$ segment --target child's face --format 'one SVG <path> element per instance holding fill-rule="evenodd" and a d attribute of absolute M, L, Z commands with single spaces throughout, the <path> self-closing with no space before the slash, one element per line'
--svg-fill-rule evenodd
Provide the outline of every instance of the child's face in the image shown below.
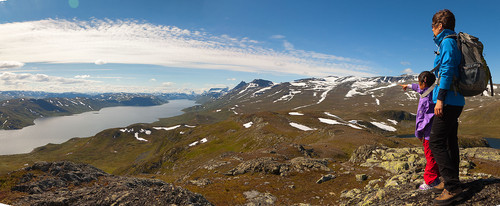
<path fill-rule="evenodd" d="M 426 86 L 425 82 L 419 82 L 419 88 L 422 90 L 426 88 Z"/>

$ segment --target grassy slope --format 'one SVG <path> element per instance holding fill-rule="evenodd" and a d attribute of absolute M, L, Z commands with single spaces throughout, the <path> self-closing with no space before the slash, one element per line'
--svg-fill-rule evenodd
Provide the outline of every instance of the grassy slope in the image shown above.
<path fill-rule="evenodd" d="M 481 107 L 466 107 L 460 118 L 460 127 L 459 134 L 470 136 L 496 138 L 500 138 L 500 133 L 498 130 L 500 123 L 500 100 L 492 103 L 485 105 Z M 468 111 L 467 109 L 473 109 Z"/>
<path fill-rule="evenodd" d="M 323 200 L 336 200 L 342 190 L 362 187 L 367 183 L 356 182 L 352 174 L 338 175 L 337 180 L 346 183 L 339 185 L 319 185 L 314 182 L 326 172 L 315 171 L 283 177 L 272 175 L 246 174 L 235 177 L 228 177 L 222 174 L 239 164 L 243 160 L 248 160 L 264 156 L 272 156 L 291 159 L 302 155 L 292 144 L 301 144 L 315 152 L 317 158 L 331 158 L 337 162 L 328 166 L 337 174 L 342 173 L 340 163 L 346 161 L 354 149 L 363 144 L 380 144 L 392 147 L 421 146 L 415 138 L 403 139 L 388 137 L 392 135 L 379 130 L 358 130 L 342 125 L 330 125 L 318 122 L 318 118 L 331 118 L 324 114 L 325 111 L 339 116 L 345 120 L 360 119 L 378 121 L 394 117 L 394 113 L 385 109 L 390 107 L 394 111 L 407 111 L 410 104 L 416 111 L 416 103 L 411 101 L 397 102 L 381 102 L 380 106 L 374 103 L 360 104 L 374 98 L 369 96 L 347 99 L 344 104 L 336 104 L 342 97 L 342 91 L 337 96 L 333 93 L 321 104 L 316 104 L 300 110 L 305 116 L 292 116 L 287 113 L 292 109 L 284 104 L 248 104 L 244 102 L 232 102 L 228 103 L 214 102 L 201 106 L 196 106 L 188 109 L 186 114 L 161 120 L 150 125 L 133 125 L 134 130 L 148 129 L 154 132 L 149 136 L 143 134 L 139 135 L 150 142 L 137 141 L 132 133 L 123 133 L 115 129 L 108 129 L 90 138 L 76 138 L 62 144 L 44 146 L 29 154 L 0 156 L 0 174 L 23 167 L 23 165 L 42 160 L 46 161 L 65 160 L 88 163 L 113 174 L 153 177 L 175 183 L 202 194 L 215 204 L 243 204 L 245 200 L 242 192 L 250 190 L 267 191 L 280 198 L 279 204 L 287 204 L 301 202 L 320 204 L 325 203 L 314 200 L 317 195 L 327 195 Z M 489 124 L 489 122 L 474 115 L 468 116 L 466 111 L 462 117 L 463 125 Z M 396 127 L 402 134 L 413 133 L 413 121 L 402 118 Z M 180 127 L 172 131 L 154 130 L 152 126 L 168 127 L 180 124 L 196 125 L 196 128 Z M 215 183 L 205 186 L 195 186 L 188 181 L 203 178 L 210 178 Z M 313 131 L 301 131 L 290 126 L 289 122 L 295 122 L 317 129 Z M 498 103 L 476 110 L 488 115 L 498 110 Z M 230 163 L 213 170 L 204 169 L 205 164 L 224 161 Z M 186 145 L 207 137 L 209 142 L 192 147 Z M 374 171 L 374 179 L 379 175 L 384 175 L 385 171 Z M 244 128 L 243 124 L 251 121 L 255 123 L 249 128 Z M 307 98 L 302 101 L 296 102 L 293 106 L 305 105 Z M 361 173 L 367 169 L 355 166 L 356 173 Z M 232 108 L 236 103 L 240 106 L 233 111 L 238 111 L 239 115 L 234 115 Z M 357 109 L 358 113 L 352 113 L 353 104 Z M 499 115 L 492 115 L 492 120 Z"/>

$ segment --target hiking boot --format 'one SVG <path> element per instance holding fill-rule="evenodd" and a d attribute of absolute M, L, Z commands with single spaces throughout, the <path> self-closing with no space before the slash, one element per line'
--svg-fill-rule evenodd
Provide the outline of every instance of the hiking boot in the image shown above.
<path fill-rule="evenodd" d="M 461 196 L 462 190 L 460 187 L 454 190 L 455 191 L 450 192 L 445 189 L 443 191 L 438 197 L 434 199 L 434 205 L 449 205 L 455 202 L 455 201 L 459 201 L 462 200 L 462 194 Z"/>
<path fill-rule="evenodd" d="M 443 192 L 444 188 L 444 181 L 442 181 L 437 185 L 432 188 L 432 190 L 433 192 L 438 194 Z"/>

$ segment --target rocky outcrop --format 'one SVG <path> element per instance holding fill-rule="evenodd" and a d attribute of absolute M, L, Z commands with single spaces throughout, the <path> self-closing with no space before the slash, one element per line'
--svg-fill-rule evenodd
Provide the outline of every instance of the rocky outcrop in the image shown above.
<path fill-rule="evenodd" d="M 303 172 L 312 170 L 319 171 L 330 171 L 330 168 L 328 168 L 328 164 L 331 159 L 316 159 L 312 158 L 298 157 L 288 161 L 284 162 L 279 162 L 276 158 L 270 157 L 264 157 L 260 158 L 254 159 L 241 163 L 236 167 L 227 172 L 226 175 L 238 175 L 248 173 L 262 173 L 280 175 L 285 176 L 292 172 Z"/>
<path fill-rule="evenodd" d="M 247 200 L 246 206 L 269 206 L 274 205 L 274 204 L 277 199 L 276 197 L 269 193 L 261 193 L 257 191 L 253 190 L 251 191 L 247 191 L 243 193 L 245 196 Z"/>
<path fill-rule="evenodd" d="M 493 161 L 500 162 L 500 150 L 498 149 L 482 147 L 477 147 L 475 148 L 467 148 L 460 151 L 461 156 L 468 158 L 478 158 Z"/>
<path fill-rule="evenodd" d="M 365 145 L 358 148 L 351 156 L 350 163 L 370 168 L 379 167 L 384 169 L 389 172 L 386 176 L 378 179 L 370 180 L 364 188 L 356 188 L 349 190 L 344 190 L 341 195 L 340 205 L 429 205 L 437 195 L 429 191 L 424 191 L 418 190 L 418 186 L 423 182 L 423 175 L 426 162 L 423 152 L 423 148 L 391 148 L 369 145 Z M 488 174 L 480 173 L 471 173 L 469 170 L 475 167 L 475 158 L 484 159 L 499 163 L 495 166 L 500 166 L 500 150 L 489 148 L 467 148 L 460 151 L 461 156 L 460 169 L 460 178 L 463 184 L 464 194 L 463 192 L 464 200 L 458 204 L 469 205 L 498 205 L 500 202 L 490 202 L 500 200 L 500 178 Z M 365 179 L 360 176 L 359 180 Z"/>
<path fill-rule="evenodd" d="M 52 163 L 44 162 L 39 162 L 18 172 L 27 173 L 19 179 L 19 183 L 10 189 L 13 191 L 25 193 L 11 204 L 16 205 L 169 205 L 173 204 L 178 205 L 212 205 L 203 196 L 175 186 L 156 179 L 151 179 L 122 177 L 110 175 L 94 167 L 84 164 L 77 164 L 70 162 L 56 162 Z"/>
<path fill-rule="evenodd" d="M 341 200 L 338 205 L 432 205 L 433 199 L 435 199 L 438 195 L 429 190 L 423 191 L 417 189 L 419 184 L 415 183 L 382 188 L 358 189 L 352 189 L 341 194 Z M 496 178 L 490 178 L 486 179 L 480 179 L 463 181 L 462 187 L 464 191 L 461 195 L 463 196 L 463 200 L 457 203 L 457 205 L 496 205 L 500 204 L 500 179 Z"/>

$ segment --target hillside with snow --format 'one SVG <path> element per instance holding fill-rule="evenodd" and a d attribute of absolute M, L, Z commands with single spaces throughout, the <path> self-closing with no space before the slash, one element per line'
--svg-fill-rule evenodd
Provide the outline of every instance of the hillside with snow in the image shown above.
<path fill-rule="evenodd" d="M 67 192 L 93 190 L 91 185 L 100 184 L 100 180 L 92 180 L 87 184 L 56 187 L 48 186 L 40 190 L 25 185 L 44 181 L 38 177 L 53 178 L 53 174 L 19 170 L 34 165 L 46 165 L 35 161 L 72 161 L 92 165 L 110 174 L 134 177 L 161 179 L 200 194 L 215 205 L 237 205 L 270 203 L 280 205 L 296 205 L 302 203 L 317 205 L 366 204 L 386 201 L 397 205 L 411 196 L 411 202 L 421 206 L 432 199 L 429 194 L 416 192 L 415 188 L 423 181 L 422 176 L 425 165 L 421 142 L 413 137 L 418 94 L 412 91 L 402 91 L 398 84 L 416 83 L 416 76 L 395 77 L 332 77 L 303 79 L 290 82 L 276 83 L 265 80 L 255 80 L 248 83 L 242 82 L 232 89 L 220 88 L 210 90 L 199 97 L 198 101 L 204 103 L 185 109 L 185 114 L 160 120 L 150 124 L 140 123 L 118 128 L 109 128 L 89 138 L 74 138 L 62 144 L 48 144 L 25 154 L 0 156 L 0 195 L 0 202 L 11 203 L 28 200 L 46 201 L 35 197 L 55 196 L 59 197 Z M 500 110 L 498 90 L 493 98 L 487 95 L 467 98 L 467 105 L 460 119 L 459 143 L 462 148 L 461 176 L 467 184 L 468 190 L 474 193 L 464 200 L 467 204 L 482 204 L 492 199 L 484 199 L 490 191 L 496 194 L 500 187 L 499 156 L 498 149 L 490 148 L 484 137 L 499 138 Z M 91 99 L 57 99 L 51 98 L 39 102 L 27 98 L 21 101 L 50 109 L 63 109 L 75 105 L 88 108 Z M 56 176 L 76 178 L 72 172 Z M 126 184 L 126 190 L 133 189 L 138 184 Z M 402 187 L 406 192 L 404 197 L 398 198 Z M 118 197 L 116 191 L 111 197 Z M 14 100 L 9 100 L 5 108 Z M 38 190 L 40 194 L 30 194 Z M 72 196 L 63 196 L 73 200 Z M 111 201 L 121 201 L 117 198 Z"/>
<path fill-rule="evenodd" d="M 248 83 L 242 82 L 234 88 L 208 101 L 204 106 L 215 113 L 228 112 L 234 115 L 252 114 L 257 111 L 269 111 L 290 112 L 290 115 L 301 115 L 319 112 L 334 114 L 335 118 L 331 119 L 320 117 L 319 121 L 328 124 L 340 124 L 349 125 L 354 128 L 367 129 L 372 131 L 398 135 L 411 135 L 413 127 L 412 122 L 415 117 L 419 94 L 411 90 L 403 91 L 399 85 L 417 83 L 417 75 L 404 75 L 395 77 L 382 76 L 378 77 L 355 77 L 351 76 L 302 79 L 290 82 L 276 83 L 264 80 L 255 80 Z M 498 85 L 494 85 L 495 94 L 492 98 L 486 90 L 482 96 L 468 97 L 466 106 L 464 110 L 464 114 L 480 109 L 488 108 L 491 103 L 499 100 Z M 298 128 L 306 128 L 299 125 Z M 294 125 L 299 123 L 290 124 Z"/>

